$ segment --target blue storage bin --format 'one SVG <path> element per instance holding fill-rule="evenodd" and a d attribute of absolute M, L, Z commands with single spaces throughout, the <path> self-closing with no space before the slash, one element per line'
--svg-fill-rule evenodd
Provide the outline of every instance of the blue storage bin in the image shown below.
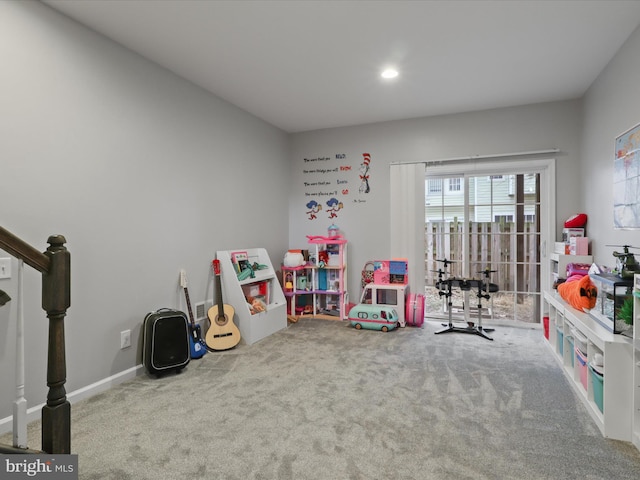
<path fill-rule="evenodd" d="M 600 411 L 603 413 L 603 388 L 604 376 L 595 371 L 593 367 L 590 365 L 588 366 L 591 376 L 592 380 L 593 392 L 594 400 Z"/>
<path fill-rule="evenodd" d="M 556 327 L 557 335 L 557 350 L 562 357 L 563 353 L 563 344 L 564 336 L 563 331 L 561 327 Z"/>
<path fill-rule="evenodd" d="M 575 363 L 574 343 L 574 339 L 573 336 L 569 335 L 567 337 L 567 341 L 570 348 L 571 356 L 571 366 L 574 367 Z"/>

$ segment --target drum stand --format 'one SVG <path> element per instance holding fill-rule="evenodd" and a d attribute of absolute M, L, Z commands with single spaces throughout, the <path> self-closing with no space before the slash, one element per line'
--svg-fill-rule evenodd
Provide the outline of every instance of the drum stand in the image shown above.
<path fill-rule="evenodd" d="M 491 332 L 495 330 L 492 328 L 483 328 L 482 323 L 482 299 L 490 300 L 490 293 L 483 293 L 483 291 L 491 291 L 490 284 L 487 280 L 487 284 L 483 280 L 477 281 L 477 286 L 478 290 L 476 294 L 478 301 L 477 310 L 478 308 L 478 321 L 476 326 L 470 322 L 469 323 L 468 329 L 474 331 L 468 333 L 474 333 L 480 336 L 489 340 L 493 340 L 493 338 L 487 336 L 485 332 Z M 484 272 L 485 278 L 489 279 L 488 278 L 490 271 L 486 269 Z"/>
<path fill-rule="evenodd" d="M 484 332 L 493 332 L 494 328 L 482 328 L 482 299 L 490 299 L 490 293 L 482 293 L 486 291 L 492 292 L 497 291 L 497 288 L 493 289 L 488 281 L 486 284 L 486 289 L 484 280 L 469 280 L 451 279 L 443 280 L 441 273 L 437 284 L 439 291 L 439 296 L 444 296 L 447 298 L 448 312 L 448 324 L 441 324 L 446 327 L 433 333 L 438 334 L 452 332 L 475 334 L 491 341 L 494 339 L 490 337 Z M 478 288 L 476 295 L 478 299 L 478 320 L 477 325 L 472 322 L 468 322 L 468 327 L 459 327 L 454 325 L 452 319 L 452 288 L 454 283 L 457 283 L 462 290 L 470 290 L 472 283 Z M 487 280 L 492 271 L 488 269 L 482 272 Z M 443 290 L 442 285 L 447 284 L 447 289 Z"/>

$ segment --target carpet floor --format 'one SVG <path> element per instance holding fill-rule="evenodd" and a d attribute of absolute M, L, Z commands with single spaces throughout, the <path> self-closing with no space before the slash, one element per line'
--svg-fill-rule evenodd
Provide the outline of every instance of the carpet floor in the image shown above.
<path fill-rule="evenodd" d="M 183 372 L 156 378 L 145 374 L 72 406 L 72 452 L 78 454 L 81 480 L 202 479 L 437 479 L 640 479 L 640 453 L 632 444 L 604 438 L 569 384 L 540 330 L 500 326 L 492 334 L 494 341 L 460 333 L 434 334 L 441 324 L 427 321 L 422 328 L 404 328 L 385 333 L 351 328 L 347 322 L 305 319 L 251 346 L 241 344 L 228 352 L 210 353 L 190 363 Z M 39 448 L 39 421 L 29 425 L 30 448 Z"/>

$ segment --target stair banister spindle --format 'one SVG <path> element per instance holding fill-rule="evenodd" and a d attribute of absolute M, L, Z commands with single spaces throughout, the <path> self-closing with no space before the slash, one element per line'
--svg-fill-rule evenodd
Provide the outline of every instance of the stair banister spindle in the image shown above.
<path fill-rule="evenodd" d="M 70 404 L 66 396 L 65 384 L 66 380 L 66 362 L 64 324 L 66 312 L 70 305 L 70 254 L 65 246 L 66 240 L 63 235 L 53 235 L 48 238 L 49 247 L 42 253 L 0 226 L 0 248 L 42 273 L 42 308 L 46 311 L 49 323 L 47 374 L 47 385 L 49 389 L 46 403 L 42 410 L 42 450 L 47 453 L 70 454 Z M 0 451 L 17 453 L 22 450 L 25 454 L 34 452 L 14 447 L 0 446 Z"/>

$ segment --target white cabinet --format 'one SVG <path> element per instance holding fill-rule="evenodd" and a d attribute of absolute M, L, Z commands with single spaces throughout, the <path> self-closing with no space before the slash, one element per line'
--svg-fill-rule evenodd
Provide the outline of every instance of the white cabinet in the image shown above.
<path fill-rule="evenodd" d="M 237 314 L 234 320 L 240 331 L 243 342 L 250 345 L 274 333 L 287 327 L 286 308 L 286 301 L 272 264 L 266 250 L 262 248 L 251 248 L 228 251 L 217 251 L 217 258 L 220 262 L 222 287 L 224 302 L 232 306 Z M 233 260 L 239 252 L 246 253 L 248 264 L 258 266 L 250 276 L 240 275 Z M 264 310 L 259 312 L 248 303 L 248 297 L 253 297 L 260 300 Z"/>
<path fill-rule="evenodd" d="M 592 255 L 571 255 L 552 253 L 549 258 L 551 262 L 552 284 L 560 278 L 566 279 L 566 268 L 569 263 L 591 264 L 593 260 Z"/>
<path fill-rule="evenodd" d="M 626 441 L 631 441 L 632 435 L 631 427 L 634 396 L 633 383 L 633 344 L 631 339 L 608 331 L 588 314 L 572 308 L 555 292 L 543 292 L 543 315 L 549 316 L 549 343 L 555 357 L 561 364 L 564 373 L 603 435 L 608 438 Z M 600 354 L 604 360 L 601 402 L 598 397 L 599 387 L 595 384 L 588 366 Z M 586 365 L 582 364 L 578 355 L 575 351 L 575 346 L 581 337 L 584 341 L 583 348 L 586 352 Z M 638 354 L 636 349 L 636 366 L 638 359 Z"/>
<path fill-rule="evenodd" d="M 634 292 L 633 290 L 634 299 L 633 327 L 634 331 L 633 341 L 634 347 L 633 370 L 633 409 L 632 432 L 632 443 L 640 450 L 640 274 L 634 274 Z"/>

